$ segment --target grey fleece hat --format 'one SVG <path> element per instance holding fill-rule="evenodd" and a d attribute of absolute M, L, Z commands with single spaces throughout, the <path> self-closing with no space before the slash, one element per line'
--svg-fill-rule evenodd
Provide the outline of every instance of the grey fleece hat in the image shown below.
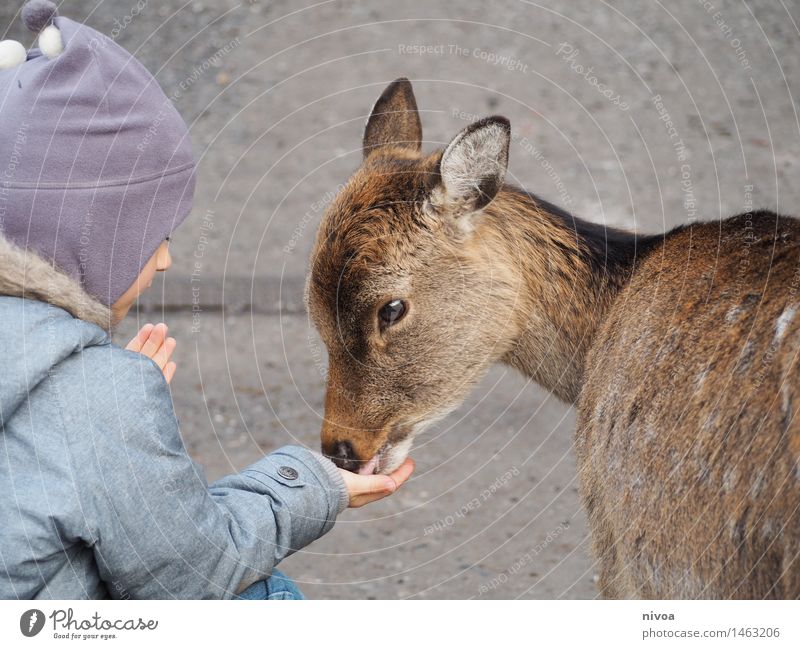
<path fill-rule="evenodd" d="M 25 52 L 21 45 L 12 41 L 0 42 L 0 232 L 19 246 L 37 253 L 80 282 L 89 295 L 110 306 L 130 287 L 151 255 L 190 212 L 194 193 L 195 168 L 187 126 L 151 75 L 134 57 L 109 38 L 91 28 L 57 15 L 55 5 L 45 0 L 31 0 L 23 9 L 23 19 L 31 30 L 39 33 L 39 48 Z"/>

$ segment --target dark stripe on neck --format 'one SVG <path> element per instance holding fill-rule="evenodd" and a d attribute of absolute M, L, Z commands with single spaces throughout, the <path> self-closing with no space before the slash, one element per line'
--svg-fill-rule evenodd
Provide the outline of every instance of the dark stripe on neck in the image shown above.
<path fill-rule="evenodd" d="M 546 213 L 574 236 L 583 257 L 588 261 L 593 272 L 600 276 L 607 275 L 609 279 L 626 281 L 635 267 L 636 260 L 641 259 L 663 240 L 664 235 L 650 235 L 631 232 L 586 221 L 528 191 L 512 186 L 505 186 L 504 190 L 530 201 L 532 208 Z"/>

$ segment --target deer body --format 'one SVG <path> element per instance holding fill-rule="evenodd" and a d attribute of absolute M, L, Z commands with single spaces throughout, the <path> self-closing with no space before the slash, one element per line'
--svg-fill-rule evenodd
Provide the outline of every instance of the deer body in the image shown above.
<path fill-rule="evenodd" d="M 609 597 L 800 597 L 800 432 L 794 420 L 800 321 L 796 316 L 800 229 L 797 221 L 762 212 L 717 223 L 687 226 L 662 236 L 642 236 L 585 223 L 526 192 L 504 184 L 510 129 L 504 118 L 489 118 L 464 129 L 443 152 L 420 154 L 421 128 L 410 83 L 400 79 L 388 87 L 373 109 L 364 138 L 365 161 L 324 216 L 312 256 L 307 295 L 310 313 L 330 353 L 322 450 L 345 468 L 389 472 L 404 459 L 417 432 L 458 405 L 493 362 L 506 362 L 578 408 L 577 451 L 582 496 L 599 565 L 601 593 Z"/>
<path fill-rule="evenodd" d="M 587 358 L 575 440 L 583 500 L 600 564 L 600 588 L 604 596 L 654 598 L 800 598 L 800 421 L 794 416 L 800 399 L 800 322 L 798 318 L 800 279 L 800 223 L 764 211 L 691 227 L 672 233 L 640 261 L 627 284 L 619 292 L 598 332 Z"/>

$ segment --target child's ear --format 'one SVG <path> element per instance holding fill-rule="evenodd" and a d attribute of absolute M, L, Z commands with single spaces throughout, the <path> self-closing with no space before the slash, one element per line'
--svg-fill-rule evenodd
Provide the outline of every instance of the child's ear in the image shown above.
<path fill-rule="evenodd" d="M 440 183 L 431 193 L 431 204 L 439 210 L 459 220 L 480 210 L 490 203 L 503 185 L 508 163 L 510 139 L 510 122 L 505 117 L 493 116 L 472 124 L 456 136 L 444 151 L 439 166 Z"/>
<path fill-rule="evenodd" d="M 383 92 L 373 107 L 365 129 L 363 141 L 363 154 L 365 158 L 374 151 L 385 146 L 397 146 L 417 151 L 421 150 L 422 129 L 412 85 L 407 78 L 399 78 L 390 84 Z"/>

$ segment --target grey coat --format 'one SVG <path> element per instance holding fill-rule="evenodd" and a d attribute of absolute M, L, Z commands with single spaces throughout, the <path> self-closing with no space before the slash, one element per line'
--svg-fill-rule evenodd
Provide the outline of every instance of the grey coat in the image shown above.
<path fill-rule="evenodd" d="M 286 447 L 259 460 L 249 468 L 207 486 L 201 468 L 188 457 L 182 442 L 169 391 L 160 370 L 150 359 L 113 345 L 106 330 L 109 312 L 51 266 L 16 249 L 0 237 L 0 478 L 0 598 L 226 598 L 267 575 L 282 558 L 327 533 L 349 499 L 341 475 L 330 461 L 301 447 Z"/>

